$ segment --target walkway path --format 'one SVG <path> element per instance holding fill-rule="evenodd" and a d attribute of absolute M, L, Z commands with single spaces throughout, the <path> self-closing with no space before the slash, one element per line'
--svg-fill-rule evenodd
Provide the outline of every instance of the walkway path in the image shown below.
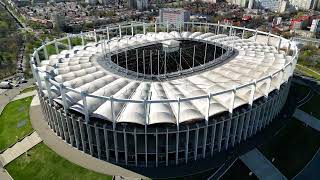
<path fill-rule="evenodd" d="M 309 126 L 310 126 L 314 129 L 318 131 L 320 131 L 320 120 L 299 109 L 296 109 L 293 115 L 293 117 L 301 121 Z"/>
<path fill-rule="evenodd" d="M 1 114 L 5 106 L 14 98 L 21 93 L 19 92 L 26 88 L 32 85 L 34 81 L 35 80 L 29 79 L 27 83 L 21 85 L 20 87 L 12 89 L 9 89 L 4 92 L 0 94 L 0 114 Z"/>
<path fill-rule="evenodd" d="M 13 179 L 10 175 L 6 170 L 7 169 L 5 169 L 1 167 L 0 168 L 0 180 L 13 180 Z"/>
<path fill-rule="evenodd" d="M 252 150 L 241 156 L 240 157 L 240 158 L 253 173 L 261 180 L 275 180 L 273 179 L 282 180 L 286 180 L 287 178 L 275 167 L 273 165 L 270 161 L 266 159 L 262 153 L 257 149 L 256 148 Z"/>
<path fill-rule="evenodd" d="M 35 90 L 33 91 L 32 91 L 17 95 L 14 99 L 11 100 L 13 101 L 25 98 L 31 96 L 33 96 L 37 94 L 37 91 Z"/>
<path fill-rule="evenodd" d="M 30 118 L 33 128 L 37 131 L 39 135 L 43 140 L 43 141 L 47 146 L 66 159 L 78 165 L 91 170 L 97 172 L 109 175 L 119 175 L 124 177 L 128 177 L 137 178 L 147 179 L 148 178 L 139 174 L 116 165 L 100 160 L 82 152 L 66 143 L 53 132 L 48 126 L 41 112 L 41 108 L 38 103 L 37 96 L 35 96 L 31 104 L 30 113 Z"/>
<path fill-rule="evenodd" d="M 22 141 L 18 142 L 11 147 L 7 149 L 1 154 L 0 155 L 0 161 L 3 166 L 7 165 L 8 164 L 15 159 L 42 141 L 37 132 L 33 132 L 32 134 L 24 138 Z"/>
<path fill-rule="evenodd" d="M 318 180 L 320 176 L 320 170 L 319 172 L 320 162 L 320 149 L 319 149 L 312 159 L 309 162 L 300 173 L 296 175 L 297 176 L 292 179 L 297 180 L 306 180 L 304 179 L 313 180 Z M 318 131 L 320 131 L 320 120 L 297 108 L 293 116 L 304 123 L 305 123 L 311 127 Z"/>

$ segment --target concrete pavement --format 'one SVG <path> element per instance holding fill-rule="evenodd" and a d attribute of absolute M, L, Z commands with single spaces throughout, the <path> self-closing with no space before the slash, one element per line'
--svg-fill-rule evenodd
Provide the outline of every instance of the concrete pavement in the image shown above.
<path fill-rule="evenodd" d="M 70 161 L 76 164 L 85 168 L 96 172 L 105 174 L 110 175 L 128 177 L 133 178 L 137 178 L 148 179 L 144 176 L 129 170 L 113 164 L 103 161 L 84 153 L 81 151 L 73 147 L 66 143 L 53 132 L 49 127 L 42 114 L 40 105 L 37 105 L 37 100 L 34 99 L 38 96 L 35 96 L 32 104 L 34 105 L 30 107 L 30 119 L 33 127 L 37 132 L 45 144 L 50 148 L 61 156 Z"/>
<path fill-rule="evenodd" d="M 18 95 L 21 93 L 19 92 L 26 88 L 32 85 L 34 81 L 30 79 L 27 83 L 23 84 L 19 87 L 11 89 L 9 89 L 5 91 L 0 94 L 0 114 L 1 114 L 5 106 L 13 99 Z"/>
<path fill-rule="evenodd" d="M 18 142 L 11 147 L 7 149 L 2 153 L 0 155 L 0 161 L 3 166 L 7 165 L 8 164 L 36 145 L 42 141 L 37 132 L 33 132 L 31 135 L 27 136 L 22 140 L 19 142 Z"/>
<path fill-rule="evenodd" d="M 320 120 L 299 109 L 296 109 L 293 115 L 293 117 L 301 121 L 314 129 L 318 131 L 320 131 Z"/>
<path fill-rule="evenodd" d="M 309 162 L 303 169 L 303 170 L 292 179 L 297 180 L 306 180 L 304 179 L 313 180 L 318 180 L 320 176 L 320 170 L 319 172 L 320 162 L 320 149 L 319 149 L 312 159 Z M 309 126 L 318 131 L 320 131 L 320 120 L 297 108 L 293 116 L 304 123 L 305 123 Z"/>
<path fill-rule="evenodd" d="M 14 99 L 11 100 L 13 101 L 25 98 L 31 96 L 33 96 L 37 94 L 37 91 L 35 90 L 33 91 L 32 91 L 17 95 Z"/>
<path fill-rule="evenodd" d="M 240 158 L 251 171 L 261 180 L 286 180 L 287 178 L 267 159 L 264 156 L 257 148 L 254 149 L 241 156 L 240 157 Z"/>
<path fill-rule="evenodd" d="M 7 169 L 5 169 L 1 167 L 0 168 L 0 180 L 13 180 L 13 179 L 10 175 L 6 170 Z"/>

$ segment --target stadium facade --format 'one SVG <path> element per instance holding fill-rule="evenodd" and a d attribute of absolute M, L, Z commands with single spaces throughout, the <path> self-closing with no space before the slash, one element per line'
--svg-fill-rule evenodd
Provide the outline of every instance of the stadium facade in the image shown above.
<path fill-rule="evenodd" d="M 290 78 L 293 73 L 299 51 L 294 43 L 281 37 L 255 30 L 218 24 L 200 23 L 185 23 L 172 29 L 167 24 L 151 23 L 133 24 L 110 27 L 76 35 L 70 35 L 44 44 L 35 51 L 31 59 L 31 67 L 37 83 L 42 110 L 49 127 L 63 140 L 74 147 L 97 158 L 117 164 L 142 167 L 165 166 L 183 164 L 205 158 L 209 158 L 236 145 L 245 141 L 266 127 L 278 115 L 286 100 L 290 85 Z M 48 46 L 54 47 L 56 54 L 48 55 Z M 80 41 L 81 45 L 74 45 Z"/>

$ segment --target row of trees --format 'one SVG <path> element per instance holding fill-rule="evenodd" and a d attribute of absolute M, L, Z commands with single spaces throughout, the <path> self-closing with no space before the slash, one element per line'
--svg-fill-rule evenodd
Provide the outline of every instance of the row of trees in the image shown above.
<path fill-rule="evenodd" d="M 22 43 L 22 39 L 15 22 L 6 10 L 1 6 L 0 7 L 0 70 L 1 68 L 0 75 L 0 79 L 11 75 L 15 73 L 16 70 L 17 60 L 18 53 Z"/>

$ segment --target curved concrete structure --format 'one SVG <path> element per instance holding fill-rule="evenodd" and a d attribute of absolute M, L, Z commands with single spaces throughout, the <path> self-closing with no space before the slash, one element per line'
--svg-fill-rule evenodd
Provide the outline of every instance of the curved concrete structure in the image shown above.
<path fill-rule="evenodd" d="M 32 68 L 38 84 L 40 101 L 49 126 L 65 141 L 97 158 L 120 164 L 140 166 L 155 166 L 184 163 L 206 157 L 235 145 L 256 133 L 268 124 L 281 109 L 286 99 L 298 52 L 295 44 L 280 37 L 265 33 L 243 28 L 213 24 L 186 24 L 177 31 L 172 31 L 167 27 L 167 32 L 157 32 L 161 29 L 161 24 L 142 24 L 103 29 L 79 35 L 82 39 L 83 46 L 71 47 L 71 36 L 59 40 L 68 42 L 68 50 L 59 51 L 58 40 L 48 43 L 55 44 L 58 54 L 48 57 L 45 44 L 34 53 Z M 267 36 L 267 42 L 256 42 L 259 33 Z M 291 57 L 279 48 L 285 46 L 293 52 Z M 193 29 L 197 27 L 206 31 L 188 32 L 191 25 Z M 270 37 L 279 41 L 276 47 L 269 42 Z M 131 28 L 131 35 L 123 35 L 122 30 Z M 244 33 L 252 33 L 252 38 L 244 39 Z M 39 53 L 42 49 L 45 60 L 40 61 Z M 147 32 L 148 26 L 154 26 L 154 32 Z M 136 31 L 142 27 L 142 34 Z M 94 40 L 85 45 L 84 41 Z M 117 30 L 118 34 L 110 33 Z"/>

